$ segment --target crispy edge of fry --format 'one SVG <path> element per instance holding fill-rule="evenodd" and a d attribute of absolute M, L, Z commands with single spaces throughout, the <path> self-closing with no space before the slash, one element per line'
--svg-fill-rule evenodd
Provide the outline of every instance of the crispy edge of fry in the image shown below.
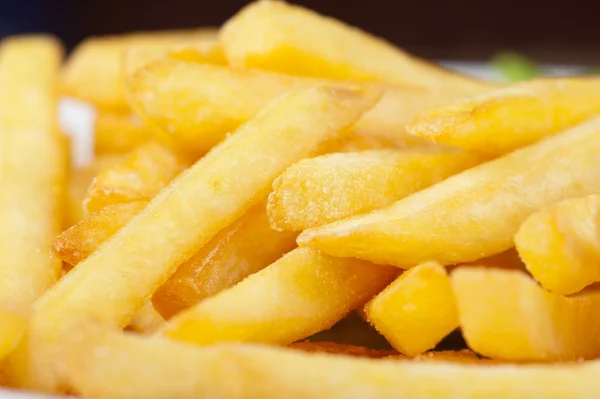
<path fill-rule="evenodd" d="M 364 310 L 368 320 L 398 351 L 409 356 L 415 356 L 433 348 L 445 337 L 459 326 L 458 312 L 449 276 L 444 267 L 434 262 L 426 262 L 406 271 L 386 288 L 365 305 Z"/>
<path fill-rule="evenodd" d="M 573 294 L 600 280 L 600 195 L 593 195 L 585 197 L 569 199 L 542 209 L 532 215 L 523 222 L 515 236 L 515 245 L 528 270 L 539 283 L 547 290 L 564 295 Z"/>
<path fill-rule="evenodd" d="M 600 78 L 545 78 L 516 84 L 432 108 L 417 116 L 407 127 L 409 133 L 443 144 L 490 153 L 502 154 L 533 143 L 543 138 L 568 128 L 600 113 Z"/>
<path fill-rule="evenodd" d="M 364 359 L 332 354 L 310 353 L 284 348 L 245 344 L 223 344 L 207 347 L 198 347 L 156 338 L 138 337 L 117 332 L 80 328 L 73 338 L 70 349 L 62 358 L 76 393 L 91 398 L 134 399 L 219 397 L 291 399 L 360 397 L 367 398 L 401 397 L 431 399 L 441 399 L 449 396 L 464 397 L 484 397 L 490 399 L 513 399 L 531 397 L 593 399 L 600 365 L 598 361 L 583 363 L 552 365 L 529 364 L 523 365 L 464 363 L 453 361 L 413 361 L 402 359 Z"/>
<path fill-rule="evenodd" d="M 300 246 L 310 246 L 335 256 L 356 257 L 378 263 L 395 265 L 401 268 L 409 268 L 421 262 L 433 259 L 445 265 L 470 261 L 504 251 L 512 247 L 514 235 L 523 221 L 531 214 L 544 206 L 569 197 L 589 195 L 600 190 L 600 176 L 594 172 L 600 165 L 600 159 L 596 155 L 600 148 L 600 117 L 596 117 L 550 138 L 457 174 L 437 184 L 403 199 L 384 209 L 304 231 L 297 240 Z"/>
<path fill-rule="evenodd" d="M 436 183 L 450 176 L 483 162 L 486 158 L 478 154 L 447 148 L 414 147 L 405 149 L 364 151 L 352 153 L 336 153 L 303 160 L 287 168 L 275 181 L 267 203 L 267 209 L 271 226 L 276 230 L 299 231 L 322 225 L 387 206 L 413 193 Z"/>
<path fill-rule="evenodd" d="M 105 207 L 81 221 L 77 224 L 59 234 L 55 239 L 52 246 L 53 253 L 65 262 L 72 266 L 76 265 L 87 258 L 135 216 L 147 206 L 147 202 L 141 201 L 139 202 L 133 202 L 112 204 Z"/>
<path fill-rule="evenodd" d="M 378 100 L 379 91 L 352 91 L 336 88 L 312 88 L 287 94 L 272 103 L 251 121 L 241 127 L 220 145 L 186 171 L 153 199 L 147 207 L 91 256 L 82 262 L 55 285 L 37 302 L 31 319 L 30 354 L 30 375 L 26 384 L 44 391 L 55 391 L 64 385 L 63 370 L 55 363 L 66 334 L 80 318 L 93 317 L 107 324 L 124 326 L 155 290 L 170 277 L 181 263 L 188 259 L 221 230 L 266 196 L 273 179 L 288 165 L 318 151 L 319 147 L 357 119 Z M 140 263 L 144 265 L 144 273 L 140 273 Z M 297 145 L 289 147 L 290 141 Z"/>
<path fill-rule="evenodd" d="M 600 287 L 593 286 L 572 296 L 562 296 L 546 291 L 524 272 L 517 270 L 496 269 L 471 267 L 459 267 L 452 272 L 451 277 L 453 290 L 456 298 L 460 323 L 464 337 L 469 347 L 478 353 L 491 358 L 512 361 L 564 361 L 596 358 L 600 353 L 600 324 L 594 315 L 600 307 Z"/>
<path fill-rule="evenodd" d="M 223 341 L 256 342 L 287 344 L 306 338 L 318 332 L 329 328 L 351 311 L 362 305 L 380 291 L 397 276 L 398 272 L 394 267 L 375 265 L 353 259 L 332 258 L 313 249 L 294 249 L 266 268 L 250 276 L 236 285 L 181 312 L 166 323 L 158 334 L 172 339 L 202 344 L 210 344 Z"/>
<path fill-rule="evenodd" d="M 238 283 L 248 276 L 265 268 L 296 246 L 295 241 L 297 234 L 286 232 L 278 232 L 270 229 L 264 203 L 261 203 L 248 211 L 243 216 L 221 231 L 197 253 L 179 267 L 175 273 L 154 293 L 152 300 L 157 311 L 164 317 L 168 319 L 181 311 Z"/>

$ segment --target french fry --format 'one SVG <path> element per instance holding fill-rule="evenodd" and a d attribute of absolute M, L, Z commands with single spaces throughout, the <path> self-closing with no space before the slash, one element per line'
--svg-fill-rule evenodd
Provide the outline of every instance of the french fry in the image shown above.
<path fill-rule="evenodd" d="M 130 221 L 134 216 L 140 212 L 148 205 L 146 201 L 122 203 L 109 205 L 95 213 L 84 219 L 77 224 L 59 234 L 54 241 L 52 247 L 54 254 L 62 260 L 72 266 L 76 265 L 87 258 L 105 242 Z"/>
<path fill-rule="evenodd" d="M 153 292 L 173 274 L 178 266 L 193 255 L 222 229 L 238 218 L 251 207 L 266 197 L 274 178 L 292 163 L 319 151 L 319 146 L 335 137 L 377 101 L 377 92 L 361 92 L 332 88 L 318 88 L 294 92 L 278 99 L 177 178 L 154 198 L 147 207 L 91 256 L 82 262 L 48 291 L 36 304 L 31 322 L 29 378 L 21 383 L 45 391 L 55 391 L 64 385 L 62 370 L 56 365 L 66 333 L 80 319 L 90 317 L 109 325 L 125 326 L 136 309 L 140 308 Z"/>
<path fill-rule="evenodd" d="M 124 55 L 128 48 L 138 46 L 166 48 L 181 42 L 202 41 L 214 41 L 216 36 L 215 29 L 203 29 L 184 31 L 142 32 L 119 36 L 92 37 L 85 40 L 76 48 L 66 64 L 62 78 L 61 89 L 64 94 L 89 102 L 102 108 L 125 111 L 129 108 L 125 99 L 122 69 Z"/>
<path fill-rule="evenodd" d="M 57 103 L 56 88 L 62 53 L 61 45 L 53 38 L 48 36 L 27 36 L 4 40 L 0 46 L 0 216 L 0 308 L 19 314 L 28 315 L 30 304 L 55 282 L 61 270 L 61 264 L 58 259 L 49 257 L 52 241 L 61 230 L 64 219 L 64 200 L 66 196 L 67 158 L 63 139 L 57 129 L 56 111 Z"/>
<path fill-rule="evenodd" d="M 149 142 L 132 151 L 123 161 L 102 170 L 93 180 L 88 189 L 83 203 L 86 210 L 90 214 L 96 212 L 109 205 L 129 202 L 150 200 L 187 166 L 185 162 L 169 149 L 155 142 Z"/>
<path fill-rule="evenodd" d="M 221 341 L 260 342 L 284 345 L 303 339 L 332 326 L 352 310 L 363 304 L 384 288 L 398 273 L 394 267 L 373 265 L 363 261 L 330 257 L 311 249 L 295 249 L 268 267 L 248 277 L 236 285 L 183 311 L 168 321 L 158 333 L 172 339 L 206 345 Z"/>
<path fill-rule="evenodd" d="M 84 168 L 77 168 L 70 173 L 67 189 L 67 200 L 65 213 L 67 227 L 70 227 L 78 223 L 86 217 L 86 212 L 82 204 L 89 186 L 96 173 L 92 167 L 86 167 Z"/>
<path fill-rule="evenodd" d="M 136 332 L 145 334 L 149 334 L 153 333 L 164 324 L 164 319 L 155 309 L 152 304 L 153 303 L 149 301 L 144 304 L 144 306 L 137 311 L 133 317 L 128 327 L 131 330 Z"/>
<path fill-rule="evenodd" d="M 432 351 L 424 353 L 414 357 L 413 360 L 418 361 L 442 361 L 449 362 L 472 363 L 479 363 L 486 362 L 488 359 L 480 359 L 475 353 L 467 349 L 457 351 Z"/>
<path fill-rule="evenodd" d="M 398 149 L 409 147 L 409 143 L 402 141 L 397 141 L 371 135 L 365 135 L 355 132 L 351 132 L 343 138 L 337 143 L 335 143 L 335 151 L 340 152 L 355 152 L 371 150 Z"/>
<path fill-rule="evenodd" d="M 592 287 L 572 296 L 563 296 L 546 291 L 537 285 L 534 280 L 521 271 L 462 267 L 455 270 L 452 274 L 452 285 L 456 298 L 462 332 L 469 347 L 478 353 L 495 359 L 525 361 L 554 361 L 597 358 L 600 353 L 600 323 L 596 315 L 600 308 L 600 289 Z"/>
<path fill-rule="evenodd" d="M 296 234 L 287 232 L 277 232 L 270 228 L 264 204 L 260 204 L 249 210 L 243 217 L 224 229 L 189 260 L 181 265 L 174 274 L 159 289 L 153 296 L 154 305 L 161 315 L 167 319 L 179 312 L 194 305 L 202 300 L 238 283 L 248 276 L 266 267 L 294 248 Z"/>
<path fill-rule="evenodd" d="M 5 359 L 7 355 L 11 353 L 17 346 L 24 334 L 26 329 L 26 320 L 20 316 L 8 312 L 0 311 L 0 362 Z"/>
<path fill-rule="evenodd" d="M 303 160 L 291 166 L 275 180 L 267 205 L 271 227 L 280 230 L 298 231 L 332 222 L 383 207 L 466 169 L 484 161 L 480 155 L 449 148 L 422 148 L 417 147 L 403 150 L 379 150 L 350 153 L 339 153 Z"/>
<path fill-rule="evenodd" d="M 265 342 L 285 345 L 331 327 L 349 312 L 362 304 L 382 289 L 397 275 L 397 271 L 389 267 L 376 266 L 357 260 L 332 258 L 310 249 L 295 249 L 265 269 L 252 275 L 233 287 L 205 300 L 175 316 L 161 329 L 160 333 L 173 339 L 203 344 L 225 341 Z"/>
<path fill-rule="evenodd" d="M 545 137 L 561 131 L 595 115 L 600 113 L 600 79 L 579 77 L 575 78 L 541 79 L 521 83 L 464 99 L 434 108 L 417 117 L 408 127 L 410 133 L 444 144 L 462 148 L 497 154 L 502 154 L 533 143 Z"/>
<path fill-rule="evenodd" d="M 237 68 L 257 68 L 299 75 L 363 81 L 381 81 L 396 84 L 425 87 L 439 89 L 468 90 L 474 93 L 489 89 L 492 85 L 455 74 L 411 56 L 387 42 L 334 19 L 322 16 L 310 10 L 282 2 L 268 1 L 257 1 L 243 8 L 224 25 L 219 33 L 221 42 L 230 65 Z"/>
<path fill-rule="evenodd" d="M 224 138 L 227 134 L 258 113 L 268 102 L 289 90 L 313 86 L 340 85 L 350 88 L 363 86 L 355 82 L 346 82 L 323 79 L 303 78 L 257 70 L 248 71 L 231 69 L 223 66 L 184 62 L 171 59 L 164 59 L 145 66 L 129 79 L 127 88 L 132 107 L 148 125 L 156 126 L 162 134 L 160 138 L 186 151 L 205 152 Z M 422 89 L 388 86 L 382 100 L 356 123 L 353 129 L 364 135 L 384 137 L 396 142 L 421 144 L 430 142 L 408 134 L 405 127 L 417 114 L 431 107 L 454 99 L 461 94 L 451 91 Z"/>
<path fill-rule="evenodd" d="M 362 216 L 307 230 L 298 237 L 300 246 L 310 246 L 335 256 L 356 257 L 377 263 L 392 264 L 402 268 L 408 268 L 425 261 L 434 260 L 446 265 L 471 261 L 505 251 L 513 246 L 513 238 L 521 223 L 530 215 L 542 207 L 567 198 L 592 194 L 600 191 L 600 174 L 595 172 L 600 166 L 600 118 L 595 118 L 551 138 L 468 170 L 402 200 L 387 208 Z"/>
<path fill-rule="evenodd" d="M 560 399 L 564 398 L 595 399 L 599 361 L 552 365 L 476 364 L 444 361 L 413 361 L 402 359 L 359 359 L 341 355 L 310 353 L 290 349 L 246 344 L 223 344 L 207 347 L 199 347 L 160 339 L 127 335 L 117 332 L 82 330 L 83 337 L 79 338 L 62 361 L 67 363 L 67 368 L 76 393 L 87 398 L 102 399 L 161 399 L 165 398 L 194 399 L 206 397 L 231 398 L 295 399 L 348 398 L 419 398 L 423 399 L 468 398 L 507 399 L 539 398 Z"/>
<path fill-rule="evenodd" d="M 131 111 L 110 111 L 98 109 L 94 123 L 95 154 L 126 153 L 133 150 L 147 141 L 153 136 L 150 129 L 143 124 L 137 117 L 131 114 Z"/>
<path fill-rule="evenodd" d="M 441 340 L 459 326 L 458 314 L 450 280 L 446 271 L 440 264 L 429 262 L 417 266 L 407 271 L 369 302 L 365 307 L 365 311 L 368 321 L 400 352 L 410 356 L 415 356 L 435 347 Z"/>
<path fill-rule="evenodd" d="M 457 267 L 467 266 L 482 267 L 493 268 L 526 270 L 526 268 L 515 248 L 508 249 L 509 250 L 493 255 L 473 261 L 459 264 L 454 266 Z"/>
<path fill-rule="evenodd" d="M 600 280 L 600 229 L 599 225 L 600 195 L 593 195 L 581 198 L 569 199 L 541 210 L 530 216 L 521 226 L 515 236 L 515 244 L 529 271 L 538 282 L 546 289 L 556 293 L 566 295 L 578 292 L 587 286 Z"/>

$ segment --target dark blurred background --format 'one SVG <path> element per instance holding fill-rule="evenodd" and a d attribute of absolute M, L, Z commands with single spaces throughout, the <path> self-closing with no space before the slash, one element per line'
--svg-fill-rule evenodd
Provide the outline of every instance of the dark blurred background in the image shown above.
<path fill-rule="evenodd" d="M 298 0 L 294 2 L 361 27 L 387 39 L 420 56 L 439 59 L 484 60 L 501 49 L 521 52 L 542 62 L 600 64 L 600 0 L 571 0 L 564 2 L 551 2 L 547 0 L 497 0 L 416 0 L 410 1 L 388 0 Z M 150 30 L 195 27 L 205 25 L 219 25 L 249 1 L 233 0 L 104 0 L 100 1 L 72 0 L 0 0 L 0 36 L 26 32 L 51 32 L 61 37 L 70 49 L 85 36 L 118 33 L 134 30 Z"/>

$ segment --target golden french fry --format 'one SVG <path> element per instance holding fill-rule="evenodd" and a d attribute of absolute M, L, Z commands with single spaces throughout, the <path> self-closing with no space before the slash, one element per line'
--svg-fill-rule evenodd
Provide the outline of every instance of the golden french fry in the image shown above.
<path fill-rule="evenodd" d="M 238 218 L 251 207 L 266 197 L 273 180 L 290 164 L 317 152 L 322 144 L 335 137 L 377 101 L 377 92 L 361 92 L 332 88 L 314 88 L 291 93 L 276 100 L 217 147 L 182 174 L 156 196 L 147 207 L 91 256 L 82 262 L 48 291 L 36 304 L 31 322 L 29 380 L 22 384 L 46 391 L 55 391 L 64 383 L 62 372 L 56 365 L 66 333 L 78 320 L 88 317 L 110 325 L 126 325 L 135 310 L 142 306 L 152 293 L 173 274 L 178 266 L 188 259 L 220 231 Z"/>
<path fill-rule="evenodd" d="M 325 17 L 307 9 L 282 2 L 268 1 L 257 1 L 245 7 L 225 24 L 219 33 L 225 53 L 231 65 L 237 68 L 258 68 L 300 75 L 364 81 L 379 81 L 440 89 L 470 90 L 474 93 L 489 89 L 492 85 L 452 73 L 434 65 L 413 57 L 398 48 L 383 40 L 332 18 Z"/>
<path fill-rule="evenodd" d="M 149 142 L 132 151 L 123 161 L 102 170 L 93 180 L 88 189 L 83 203 L 86 210 L 90 214 L 96 212 L 109 205 L 129 202 L 150 200 L 187 166 L 185 162 L 169 149 L 155 142 Z"/>
<path fill-rule="evenodd" d="M 149 334 L 153 333 L 164 324 L 164 319 L 155 309 L 152 304 L 153 303 L 149 301 L 144 304 L 144 306 L 137 311 L 133 317 L 128 327 L 131 330 L 136 332 L 145 334 Z"/>
<path fill-rule="evenodd" d="M 590 288 L 572 296 L 563 296 L 547 292 L 536 284 L 534 280 L 521 271 L 462 267 L 452 272 L 452 285 L 456 298 L 462 332 L 470 348 L 483 355 L 496 359 L 549 361 L 591 359 L 600 355 L 600 323 L 597 316 L 600 306 L 600 289 Z"/>
<path fill-rule="evenodd" d="M 555 293 L 564 295 L 576 293 L 592 283 L 600 280 L 600 229 L 599 225 L 600 205 L 600 195 L 592 195 L 581 198 L 569 199 L 541 210 L 530 216 L 521 226 L 515 236 L 515 244 L 527 268 L 538 282 L 545 288 Z"/>
<path fill-rule="evenodd" d="M 8 312 L 0 311 L 0 362 L 5 359 L 7 355 L 11 353 L 15 349 L 25 333 L 26 327 L 26 320 L 20 316 Z"/>
<path fill-rule="evenodd" d="M 156 308 L 162 316 L 168 319 L 177 313 L 241 281 L 248 276 L 266 267 L 294 248 L 296 234 L 287 232 L 277 232 L 270 228 L 264 204 L 256 206 L 235 222 L 220 232 L 196 254 L 189 260 L 181 265 L 174 274 L 158 290 L 153 296 L 152 300 Z"/>
<path fill-rule="evenodd" d="M 410 356 L 418 355 L 433 348 L 446 336 L 459 326 L 458 314 L 450 280 L 444 267 L 434 262 L 429 262 L 417 266 L 405 272 L 365 306 L 365 311 L 368 321 L 400 352 Z"/>
<path fill-rule="evenodd" d="M 133 150 L 147 141 L 153 136 L 150 129 L 146 126 L 135 116 L 131 114 L 131 111 L 109 111 L 101 109 L 97 111 L 94 124 L 95 154 L 125 153 Z"/>
<path fill-rule="evenodd" d="M 422 148 L 417 147 L 403 150 L 377 150 L 352 153 L 337 153 L 304 160 L 291 166 L 275 180 L 267 205 L 271 226 L 276 229 L 298 231 L 332 222 L 389 205 L 398 200 L 438 182 L 452 175 L 484 161 L 480 155 L 449 148 Z"/>
<path fill-rule="evenodd" d="M 468 266 L 493 268 L 526 270 L 525 266 L 516 250 L 512 248 L 506 251 L 470 262 L 461 263 L 454 266 L 457 267 Z"/>
<path fill-rule="evenodd" d="M 77 224 L 59 234 L 54 241 L 52 246 L 54 254 L 73 267 L 87 258 L 135 216 L 146 207 L 147 202 L 141 201 L 139 202 L 133 202 L 113 204 L 107 206 L 84 219 Z"/>
<path fill-rule="evenodd" d="M 362 134 L 355 132 L 351 132 L 335 144 L 334 150 L 337 152 L 355 152 L 371 150 L 398 149 L 409 147 L 410 144 L 402 141 L 398 141 L 366 134 Z"/>
<path fill-rule="evenodd" d="M 442 361 L 449 362 L 472 363 L 479 363 L 488 362 L 488 359 L 480 359 L 473 351 L 466 349 L 456 351 L 432 351 L 424 353 L 414 357 L 413 360 L 418 361 Z"/>
<path fill-rule="evenodd" d="M 131 105 L 148 125 L 155 125 L 162 134 L 158 137 L 186 151 L 203 153 L 222 140 L 227 134 L 258 113 L 268 102 L 289 90 L 314 86 L 339 85 L 350 88 L 362 87 L 359 83 L 297 77 L 257 70 L 248 71 L 231 69 L 223 66 L 184 62 L 171 59 L 164 59 L 145 66 L 129 79 L 127 88 Z M 452 91 L 420 89 L 388 86 L 385 90 L 382 100 L 356 123 L 353 129 L 364 135 L 384 137 L 399 143 L 423 143 L 429 141 L 407 134 L 405 127 L 417 114 L 433 106 L 455 99 L 460 94 Z"/>
<path fill-rule="evenodd" d="M 401 357 L 402 355 L 393 350 L 377 349 L 373 349 L 361 346 L 341 344 L 334 342 L 310 342 L 305 341 L 289 344 L 287 348 L 299 350 L 311 353 L 326 353 L 340 355 L 344 355 L 356 357 L 375 358 L 377 359 L 392 356 Z"/>
<path fill-rule="evenodd" d="M 387 266 L 373 265 L 363 261 L 330 257 L 312 249 L 305 248 L 293 250 L 268 267 L 248 277 L 236 285 L 183 311 L 168 321 L 160 331 L 161 335 L 177 340 L 203 344 L 210 344 L 222 341 L 260 342 L 286 345 L 328 328 L 344 317 L 347 313 L 363 304 L 384 288 L 398 274 L 397 269 Z"/>
<path fill-rule="evenodd" d="M 78 223 L 86 217 L 86 213 L 83 206 L 83 201 L 89 186 L 96 173 L 92 167 L 77 168 L 71 172 L 69 178 L 67 189 L 66 209 L 65 213 L 67 227 L 70 227 Z"/>
<path fill-rule="evenodd" d="M 88 398 L 105 399 L 160 399 L 167 398 L 192 399 L 213 397 L 222 398 L 305 399 L 340 398 L 415 398 L 426 399 L 467 398 L 508 399 L 540 398 L 557 399 L 594 399 L 596 395 L 597 377 L 600 370 L 600 361 L 551 365 L 530 364 L 520 365 L 440 361 L 414 361 L 403 359 L 358 359 L 347 356 L 318 353 L 307 353 L 297 350 L 259 345 L 229 343 L 206 347 L 200 347 L 162 339 L 125 335 L 120 332 L 92 331 L 82 329 L 83 336 L 75 342 L 63 361 L 67 364 L 68 374 L 77 394 Z"/>
<path fill-rule="evenodd" d="M 410 133 L 444 144 L 469 149 L 491 153 L 502 154 L 533 143 L 545 137 L 556 133 L 600 113 L 600 79 L 579 77 L 575 78 L 541 79 L 521 83 L 464 99 L 434 108 L 417 117 L 408 127 Z"/>
<path fill-rule="evenodd" d="M 142 32 L 119 36 L 92 37 L 85 40 L 76 48 L 66 64 L 62 77 L 61 88 L 63 93 L 105 108 L 124 111 L 129 108 L 125 98 L 122 69 L 124 55 L 128 48 L 138 46 L 166 48 L 181 42 L 202 41 L 214 41 L 216 37 L 216 30 L 208 28 L 192 30 L 153 32 Z"/>
<path fill-rule="evenodd" d="M 425 261 L 434 260 L 445 265 L 471 261 L 512 248 L 514 235 L 523 221 L 540 208 L 566 198 L 592 194 L 600 191 L 600 174 L 596 172 L 600 166 L 600 118 L 595 118 L 536 144 L 468 170 L 402 200 L 387 208 L 362 216 L 307 230 L 298 237 L 300 246 L 311 246 L 335 256 L 357 257 L 377 263 L 392 264 L 402 268 L 408 268 Z"/>
<path fill-rule="evenodd" d="M 50 257 L 52 241 L 62 229 L 67 175 L 67 156 L 64 141 L 57 129 L 57 103 L 56 88 L 62 53 L 61 45 L 53 38 L 48 36 L 27 36 L 7 39 L 0 46 L 0 209 L 0 308 L 19 314 L 28 314 L 30 304 L 55 282 L 61 269 L 60 260 Z"/>

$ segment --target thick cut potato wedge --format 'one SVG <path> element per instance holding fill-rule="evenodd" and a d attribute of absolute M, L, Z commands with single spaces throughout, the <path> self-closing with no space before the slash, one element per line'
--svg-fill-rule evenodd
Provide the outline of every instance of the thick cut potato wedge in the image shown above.
<path fill-rule="evenodd" d="M 136 116 L 131 114 L 131 111 L 119 112 L 100 109 L 97 112 L 94 124 L 95 154 L 126 153 L 133 150 L 147 141 L 153 136 L 150 129 L 143 124 Z"/>
<path fill-rule="evenodd" d="M 143 67 L 128 80 L 128 94 L 132 106 L 146 123 L 157 127 L 160 133 L 159 138 L 188 152 L 203 153 L 222 140 L 227 134 L 255 115 L 273 99 L 289 90 L 314 86 L 341 85 L 350 88 L 362 87 L 358 83 L 299 77 L 256 70 L 249 71 L 237 70 L 222 66 L 163 59 Z M 382 100 L 356 123 L 354 130 L 365 135 L 384 137 L 400 143 L 431 143 L 407 133 L 405 127 L 417 114 L 431 107 L 456 99 L 461 94 L 453 91 L 422 89 L 404 87 L 386 86 Z"/>
<path fill-rule="evenodd" d="M 458 314 L 450 280 L 444 267 L 433 262 L 419 265 L 407 271 L 366 305 L 364 310 L 368 320 L 398 351 L 410 356 L 415 356 L 435 347 L 441 340 L 459 326 Z"/>
<path fill-rule="evenodd" d="M 123 161 L 104 169 L 94 178 L 87 191 L 84 201 L 84 207 L 89 214 L 94 213 L 109 205 L 128 202 L 147 201 L 151 199 L 188 165 L 170 149 L 154 142 L 149 142 L 132 151 Z"/>
<path fill-rule="evenodd" d="M 268 266 L 296 246 L 295 242 L 296 234 L 288 232 L 277 232 L 270 228 L 264 204 L 259 204 L 249 211 L 237 221 L 225 228 L 188 261 L 179 266 L 176 273 L 155 293 L 152 299 L 154 305 L 161 315 L 167 319 L 179 312 L 221 291 L 238 283 L 248 276 Z"/>
<path fill-rule="evenodd" d="M 223 344 L 207 347 L 199 347 L 161 339 L 126 335 L 120 332 L 92 331 L 82 329 L 68 354 L 63 359 L 76 393 L 87 398 L 102 399 L 157 399 L 172 398 L 187 399 L 208 398 L 319 399 L 358 398 L 365 399 L 398 398 L 440 399 L 455 398 L 517 399 L 532 398 L 561 399 L 596 399 L 597 375 L 600 371 L 600 361 L 551 365 L 529 364 L 525 365 L 489 364 L 449 361 L 414 361 L 403 359 L 362 359 L 332 354 L 308 353 L 292 349 L 246 344 Z"/>
<path fill-rule="evenodd" d="M 119 230 L 129 222 L 132 218 L 146 207 L 147 202 L 141 201 L 139 202 L 132 202 L 109 205 L 84 219 L 77 224 L 59 234 L 53 242 L 53 251 L 55 255 L 72 266 L 76 265 L 87 258 Z"/>
<path fill-rule="evenodd" d="M 164 319 L 155 309 L 152 304 L 149 300 L 145 305 L 136 312 L 131 321 L 127 329 L 140 333 L 145 334 L 149 334 L 153 333 L 164 324 Z"/>
<path fill-rule="evenodd" d="M 527 360 L 548 361 L 590 359 L 600 356 L 600 322 L 597 315 L 600 310 L 600 287 L 590 288 L 572 296 L 562 296 L 548 292 L 540 287 L 526 274 L 520 271 L 462 267 L 452 272 L 452 285 L 456 298 L 461 328 L 466 341 L 471 349 L 483 355 L 496 359 L 523 361 Z"/>
<path fill-rule="evenodd" d="M 61 89 L 64 94 L 89 102 L 102 108 L 125 111 L 129 108 L 126 101 L 123 82 L 123 58 L 128 48 L 137 46 L 166 48 L 182 42 L 190 42 L 215 41 L 216 33 L 215 29 L 203 29 L 184 31 L 142 32 L 119 36 L 91 37 L 82 42 L 71 55 L 63 72 L 61 85 Z"/>
<path fill-rule="evenodd" d="M 25 332 L 27 324 L 24 318 L 8 312 L 0 311 L 0 362 L 3 360 L 17 347 Z"/>
<path fill-rule="evenodd" d="M 536 280 L 545 288 L 553 292 L 564 295 L 576 293 L 591 284 L 600 280 L 600 195 L 592 195 L 586 197 L 566 200 L 557 204 L 547 207 L 530 216 L 521 226 L 515 237 L 515 244 L 528 269 Z"/>
<path fill-rule="evenodd" d="M 513 246 L 513 238 L 521 223 L 530 215 L 542 207 L 567 198 L 592 194 L 600 191 L 600 156 L 600 116 L 536 144 L 460 173 L 402 200 L 387 208 L 362 216 L 307 230 L 298 237 L 300 246 L 311 246 L 335 256 L 357 257 L 377 263 L 392 264 L 402 268 L 408 268 L 425 261 L 435 260 L 445 265 L 471 261 L 507 250 Z"/>
<path fill-rule="evenodd" d="M 352 259 L 333 258 L 311 249 L 304 248 L 293 250 L 271 265 L 230 288 L 180 313 L 166 323 L 160 331 L 162 335 L 173 339 L 207 345 L 222 341 L 260 342 L 285 345 L 310 336 L 332 326 L 352 310 L 362 305 L 389 284 L 398 273 L 397 269 Z"/>
<path fill-rule="evenodd" d="M 68 164 L 65 142 L 57 128 L 57 83 L 62 54 L 61 46 L 54 38 L 46 36 L 24 36 L 5 40 L 0 45 L 0 268 L 0 308 L 19 314 L 28 314 L 30 305 L 50 286 L 55 282 L 61 270 L 61 261 L 50 256 L 52 242 L 63 226 Z"/>
<path fill-rule="evenodd" d="M 275 180 L 267 205 L 271 227 L 280 230 L 298 231 L 332 222 L 389 205 L 413 193 L 484 161 L 480 155 L 449 148 L 422 148 L 418 147 L 401 150 L 379 150 L 350 153 L 339 153 L 303 160 L 291 166 Z"/>
<path fill-rule="evenodd" d="M 576 78 L 540 79 L 517 84 L 434 108 L 417 117 L 408 127 L 410 133 L 443 144 L 495 154 L 502 154 L 533 143 L 545 137 L 556 133 L 600 113 L 600 78 Z"/>
<path fill-rule="evenodd" d="M 333 88 L 316 88 L 294 92 L 277 99 L 252 120 L 241 127 L 221 144 L 183 173 L 153 199 L 148 206 L 91 256 L 82 262 L 48 291 L 36 304 L 31 322 L 29 369 L 31 376 L 20 384 L 46 391 L 56 391 L 65 382 L 55 360 L 60 356 L 63 340 L 75 323 L 83 318 L 92 318 L 106 324 L 125 326 L 138 308 L 176 271 L 177 267 L 197 252 L 221 230 L 243 215 L 251 207 L 266 198 L 273 180 L 289 165 L 318 152 L 320 146 L 335 137 L 377 101 L 378 92 L 362 92 Z"/>
<path fill-rule="evenodd" d="M 439 67 L 412 57 L 400 49 L 381 39 L 331 18 L 327 18 L 307 9 L 282 2 L 262 0 L 250 4 L 229 20 L 220 30 L 220 39 L 227 57 L 231 65 L 237 68 L 258 68 L 300 75 L 364 81 L 378 81 L 439 89 L 468 90 L 474 93 L 489 89 L 491 84 L 477 81 L 444 70 Z"/>

